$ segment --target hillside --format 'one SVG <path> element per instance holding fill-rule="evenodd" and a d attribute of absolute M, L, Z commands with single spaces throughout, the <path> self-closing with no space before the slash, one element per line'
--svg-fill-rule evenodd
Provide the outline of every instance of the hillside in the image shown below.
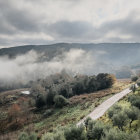
<path fill-rule="evenodd" d="M 0 130 L 1 135 L 0 138 L 4 138 L 5 139 L 9 137 L 10 134 L 11 139 L 17 139 L 17 136 L 23 131 L 27 132 L 29 131 L 33 131 L 37 132 L 39 137 L 46 132 L 50 132 L 56 128 L 60 126 L 68 126 L 76 123 L 90 112 L 97 106 L 105 100 L 116 93 L 129 86 L 130 85 L 130 81 L 126 81 L 122 80 L 124 81 L 117 81 L 112 88 L 107 89 L 96 92 L 89 94 L 83 94 L 79 96 L 74 96 L 70 98 L 69 99 L 70 104 L 60 109 L 56 108 L 51 108 L 45 107 L 41 109 L 37 110 L 33 107 L 32 96 L 28 95 L 21 94 L 21 91 L 26 90 L 28 89 L 23 89 L 6 92 L 1 93 L 0 96 L 1 101 L 0 106 L 0 113 L 1 111 L 0 118 L 1 116 L 0 121 L 1 125 Z M 16 115 L 15 116 L 14 111 L 16 111 Z"/>
<path fill-rule="evenodd" d="M 20 46 L 8 48 L 4 48 L 0 49 L 0 56 L 7 55 L 10 57 L 14 57 L 18 55 L 24 54 L 31 50 L 34 50 L 40 53 L 42 53 L 42 52 L 49 56 L 49 58 L 51 58 L 63 52 L 63 51 L 67 51 L 71 49 L 72 48 L 78 48 L 83 49 L 87 51 L 91 51 L 96 52 L 100 51 L 104 52 L 104 54 L 101 59 L 105 59 L 103 60 L 106 61 L 112 62 L 116 64 L 125 65 L 130 65 L 134 63 L 135 61 L 135 64 L 139 63 L 140 55 L 139 57 L 140 49 L 140 43 L 109 43 L 93 44 L 67 43 L 57 43 L 59 44 L 45 45 L 32 45 Z M 123 64 L 122 62 L 123 60 Z"/>

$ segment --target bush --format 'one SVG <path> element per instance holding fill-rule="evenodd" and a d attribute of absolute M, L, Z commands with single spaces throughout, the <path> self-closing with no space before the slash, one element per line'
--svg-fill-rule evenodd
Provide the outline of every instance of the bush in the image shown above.
<path fill-rule="evenodd" d="M 24 132 L 22 132 L 19 137 L 18 140 L 30 140 L 28 138 L 28 134 Z"/>
<path fill-rule="evenodd" d="M 102 140 L 133 140 L 136 138 L 133 137 L 132 139 L 132 136 L 131 136 L 127 133 L 120 131 L 119 131 L 115 129 L 111 129 L 108 131 L 106 131 L 105 136 L 102 137 Z"/>
<path fill-rule="evenodd" d="M 66 140 L 87 140 L 85 128 L 82 126 L 78 127 L 73 127 L 64 131 L 64 135 Z"/>
<path fill-rule="evenodd" d="M 46 104 L 50 106 L 54 104 L 54 96 L 56 95 L 55 90 L 54 92 L 51 88 L 50 91 L 47 93 L 46 98 Z"/>
<path fill-rule="evenodd" d="M 134 83 L 130 88 L 131 91 L 132 89 L 133 93 L 135 93 L 136 89 L 136 85 Z"/>
<path fill-rule="evenodd" d="M 54 136 L 54 140 L 66 140 L 63 133 L 56 133 Z"/>
<path fill-rule="evenodd" d="M 128 119 L 127 115 L 123 112 L 119 112 L 118 114 L 113 115 L 112 120 L 114 126 L 119 126 L 117 127 L 123 131 L 123 128 L 126 124 Z"/>
<path fill-rule="evenodd" d="M 22 132 L 19 137 L 18 140 L 37 140 L 37 137 L 35 133 L 33 133 L 29 135 L 27 133 L 23 132 Z"/>
<path fill-rule="evenodd" d="M 131 129 L 131 125 L 133 121 L 138 119 L 139 115 L 139 110 L 135 107 L 130 108 L 132 109 L 128 109 L 125 111 L 127 115 L 130 120 L 130 127 Z"/>
<path fill-rule="evenodd" d="M 40 94 L 45 94 L 45 88 L 43 87 L 39 84 L 33 84 L 30 91 L 32 96 L 35 97 L 39 95 Z"/>
<path fill-rule="evenodd" d="M 43 135 L 41 140 L 65 140 L 64 134 L 62 133 L 57 133 L 55 134 L 51 133 L 47 133 Z"/>
<path fill-rule="evenodd" d="M 131 79 L 131 81 L 136 82 L 138 80 L 138 76 L 132 76 Z"/>
<path fill-rule="evenodd" d="M 140 88 L 140 78 L 137 82 L 137 84 Z"/>
<path fill-rule="evenodd" d="M 96 140 L 100 140 L 102 136 L 104 136 L 106 129 L 106 127 L 102 122 L 98 121 L 93 121 L 88 124 L 87 133 L 87 137 L 89 140 L 93 140 L 91 139 Z"/>
<path fill-rule="evenodd" d="M 66 105 L 68 104 L 68 100 L 64 97 L 61 95 L 56 95 L 54 98 L 55 107 L 61 108 Z"/>
<path fill-rule="evenodd" d="M 53 114 L 53 110 L 51 109 L 49 109 L 45 111 L 43 115 L 45 117 L 47 117 Z"/>
<path fill-rule="evenodd" d="M 88 117 L 84 122 L 86 129 L 87 129 L 89 122 L 93 120 L 89 117 Z"/>
<path fill-rule="evenodd" d="M 103 89 L 108 88 L 112 86 L 116 80 L 115 76 L 110 74 L 105 73 L 101 73 L 97 75 L 97 82 L 99 82 L 99 86 L 100 84 L 99 89 Z"/>
<path fill-rule="evenodd" d="M 43 135 L 41 139 L 42 140 L 54 140 L 54 136 L 53 138 L 54 135 L 51 133 L 47 133 Z"/>
<path fill-rule="evenodd" d="M 140 96 L 136 95 L 133 95 L 129 97 L 128 100 L 132 105 L 140 109 Z"/>
<path fill-rule="evenodd" d="M 110 119 L 114 116 L 113 115 L 117 114 L 120 110 L 121 112 L 121 106 L 116 105 L 112 105 L 114 106 L 112 107 L 108 110 L 108 115 Z"/>
<path fill-rule="evenodd" d="M 29 140 L 37 140 L 37 135 L 34 133 L 33 133 L 29 135 Z"/>
<path fill-rule="evenodd" d="M 45 97 L 41 94 L 39 94 L 36 98 L 36 107 L 39 108 L 43 107 L 46 103 L 45 101 Z"/>

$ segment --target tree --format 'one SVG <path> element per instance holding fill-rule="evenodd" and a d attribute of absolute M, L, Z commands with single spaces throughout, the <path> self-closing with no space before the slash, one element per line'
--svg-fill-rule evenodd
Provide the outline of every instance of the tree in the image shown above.
<path fill-rule="evenodd" d="M 90 140 L 100 140 L 103 135 L 104 135 L 106 130 L 105 126 L 102 122 L 98 121 L 91 121 L 93 122 L 90 121 L 87 128 L 87 138 Z"/>
<path fill-rule="evenodd" d="M 140 78 L 137 82 L 137 84 L 140 88 Z"/>
<path fill-rule="evenodd" d="M 129 97 L 128 100 L 132 105 L 140 109 L 140 96 L 136 95 L 133 95 Z"/>
<path fill-rule="evenodd" d="M 66 140 L 87 140 L 86 133 L 84 126 L 79 126 L 81 127 L 73 127 L 69 129 L 67 129 L 64 131 L 64 135 Z"/>
<path fill-rule="evenodd" d="M 46 104 L 50 106 L 54 104 L 54 98 L 56 94 L 57 96 L 57 93 L 55 89 L 54 90 L 54 86 L 52 86 L 49 91 L 46 95 Z"/>
<path fill-rule="evenodd" d="M 60 95 L 65 96 L 63 97 L 70 98 L 73 94 L 72 88 L 70 84 L 70 83 L 64 83 L 63 85 L 62 83 L 59 93 L 60 91 Z"/>
<path fill-rule="evenodd" d="M 123 112 L 119 112 L 118 114 L 113 115 L 112 120 L 114 126 L 119 126 L 117 127 L 123 131 L 123 126 L 125 126 L 128 119 L 127 115 Z"/>
<path fill-rule="evenodd" d="M 136 137 L 131 138 L 133 137 L 129 134 L 125 132 L 116 130 L 117 129 L 110 129 L 110 130 L 105 132 L 105 136 L 103 136 L 101 140 L 134 140 Z"/>
<path fill-rule="evenodd" d="M 45 94 L 45 88 L 40 85 L 42 84 L 33 84 L 30 91 L 32 96 L 35 97 L 39 95 L 40 94 Z"/>
<path fill-rule="evenodd" d="M 113 105 L 113 107 L 111 107 L 108 111 L 108 115 L 110 119 L 114 116 L 112 115 L 114 115 L 121 111 L 122 107 L 121 109 L 121 106 L 117 105 Z"/>
<path fill-rule="evenodd" d="M 133 93 L 135 93 L 136 89 L 136 85 L 134 83 L 130 88 L 131 91 L 132 89 Z"/>
<path fill-rule="evenodd" d="M 99 83 L 100 84 L 99 89 L 103 89 L 111 87 L 114 83 L 116 79 L 114 75 L 109 74 L 105 73 L 101 73 L 99 74 L 98 74 L 96 78 L 97 78 L 97 80 Z"/>
<path fill-rule="evenodd" d="M 138 119 L 139 115 L 139 110 L 135 107 L 130 108 L 132 109 L 127 109 L 126 112 L 127 115 L 130 120 L 130 125 L 129 125 L 131 129 L 131 125 L 133 121 Z"/>
<path fill-rule="evenodd" d="M 19 136 L 18 140 L 29 140 L 28 135 L 27 133 L 23 132 L 19 135 Z"/>
<path fill-rule="evenodd" d="M 54 98 L 55 107 L 61 108 L 69 103 L 68 102 L 68 101 L 64 96 L 60 95 L 56 95 Z"/>
<path fill-rule="evenodd" d="M 45 97 L 41 94 L 39 94 L 36 98 L 36 107 L 39 108 L 43 107 L 46 103 L 45 101 Z"/>
<path fill-rule="evenodd" d="M 89 116 L 84 122 L 86 129 L 87 129 L 89 122 L 90 121 L 92 120 Z"/>
<path fill-rule="evenodd" d="M 100 83 L 97 81 L 95 76 L 91 76 L 93 77 L 89 77 L 88 86 L 87 87 L 87 91 L 88 93 L 91 92 L 97 91 L 99 89 Z"/>
<path fill-rule="evenodd" d="M 138 80 L 138 76 L 132 76 L 131 79 L 131 81 L 136 82 Z"/>

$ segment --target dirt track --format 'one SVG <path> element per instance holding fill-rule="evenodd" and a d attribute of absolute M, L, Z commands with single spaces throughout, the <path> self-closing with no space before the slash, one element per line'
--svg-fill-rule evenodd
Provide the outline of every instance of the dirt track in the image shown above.
<path fill-rule="evenodd" d="M 77 127 L 78 126 L 83 123 L 86 118 L 89 117 L 94 120 L 98 119 L 99 118 L 104 115 L 104 114 L 111 106 L 122 98 L 126 95 L 132 91 L 128 88 L 124 90 L 111 97 L 105 101 L 96 108 L 89 114 L 84 118 L 77 123 Z"/>

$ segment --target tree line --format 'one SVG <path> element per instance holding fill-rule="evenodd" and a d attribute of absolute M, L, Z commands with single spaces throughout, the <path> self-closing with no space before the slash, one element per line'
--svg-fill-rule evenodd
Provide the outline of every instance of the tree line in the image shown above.
<path fill-rule="evenodd" d="M 50 105 L 55 105 L 59 107 L 61 107 L 67 104 L 68 103 L 67 99 L 75 95 L 79 95 L 81 94 L 94 92 L 102 89 L 109 88 L 114 84 L 115 80 L 115 76 L 110 74 L 105 73 L 101 73 L 96 76 L 95 75 L 91 76 L 83 75 L 78 75 L 74 76 L 70 75 L 65 72 L 61 72 L 63 73 L 48 76 L 44 79 L 41 79 L 33 83 L 32 87 L 31 88 L 31 95 L 35 98 L 36 102 L 36 106 L 39 108 L 45 105 L 52 106 Z"/>

